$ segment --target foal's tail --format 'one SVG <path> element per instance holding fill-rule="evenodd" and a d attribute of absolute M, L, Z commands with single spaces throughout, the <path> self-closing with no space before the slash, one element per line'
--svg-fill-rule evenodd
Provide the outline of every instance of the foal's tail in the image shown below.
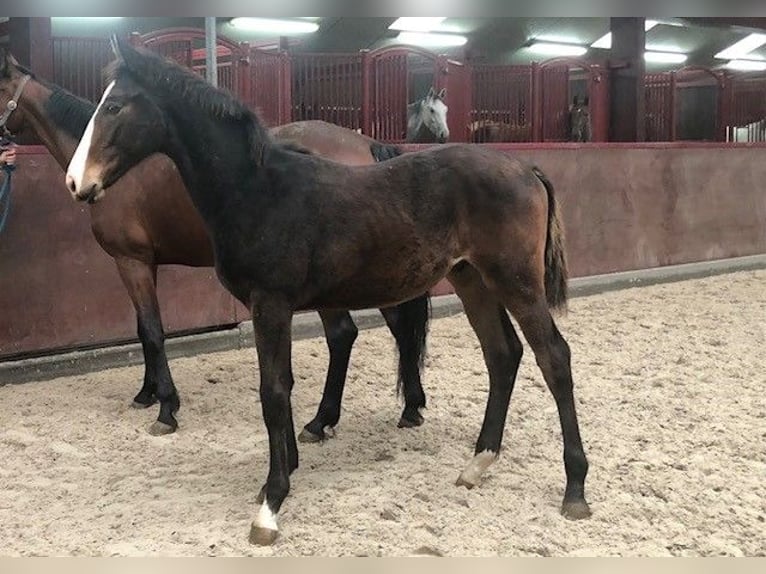
<path fill-rule="evenodd" d="M 381 162 L 399 156 L 404 152 L 397 146 L 389 144 L 384 144 L 374 140 L 370 145 L 370 152 L 376 162 Z"/>
<path fill-rule="evenodd" d="M 548 220 L 545 250 L 545 283 L 546 297 L 549 307 L 565 309 L 567 300 L 567 285 L 568 273 L 564 242 L 564 232 L 558 212 L 558 205 L 554 193 L 554 189 L 551 183 L 539 168 L 533 167 L 533 172 L 545 187 L 548 197 Z"/>

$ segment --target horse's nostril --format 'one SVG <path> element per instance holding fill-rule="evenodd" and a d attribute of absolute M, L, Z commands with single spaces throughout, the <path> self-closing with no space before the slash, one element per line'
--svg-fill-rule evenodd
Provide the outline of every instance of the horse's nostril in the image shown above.
<path fill-rule="evenodd" d="M 67 174 L 66 177 L 66 186 L 68 190 L 72 193 L 74 193 L 77 191 L 76 187 L 76 183 L 73 177 L 72 176 Z"/>

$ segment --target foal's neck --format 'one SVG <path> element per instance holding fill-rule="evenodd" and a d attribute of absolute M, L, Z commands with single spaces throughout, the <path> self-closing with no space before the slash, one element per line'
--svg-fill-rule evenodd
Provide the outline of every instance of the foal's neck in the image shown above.
<path fill-rule="evenodd" d="M 175 108 L 168 114 L 171 119 L 171 133 L 167 149 L 163 151 L 173 159 L 196 207 L 210 228 L 216 228 L 224 211 L 227 216 L 235 215 L 240 211 L 230 205 L 240 203 L 244 195 L 254 196 L 254 183 L 257 176 L 259 159 L 253 148 L 259 148 L 264 156 L 272 142 L 260 124 L 249 126 L 247 120 L 221 119 L 205 117 L 199 120 L 189 121 L 189 117 L 200 117 L 196 112 Z"/>

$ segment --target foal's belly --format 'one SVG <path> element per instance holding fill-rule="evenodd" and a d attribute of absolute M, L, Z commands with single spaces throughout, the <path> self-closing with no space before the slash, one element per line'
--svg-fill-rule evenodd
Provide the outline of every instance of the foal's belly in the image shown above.
<path fill-rule="evenodd" d="M 341 281 L 335 282 L 326 288 L 317 292 L 299 308 L 304 309 L 360 309 L 389 307 L 424 294 L 448 273 L 451 267 L 450 259 L 441 258 L 436 261 L 420 261 L 416 263 L 405 260 L 396 263 L 369 269 L 365 272 L 349 276 Z"/>

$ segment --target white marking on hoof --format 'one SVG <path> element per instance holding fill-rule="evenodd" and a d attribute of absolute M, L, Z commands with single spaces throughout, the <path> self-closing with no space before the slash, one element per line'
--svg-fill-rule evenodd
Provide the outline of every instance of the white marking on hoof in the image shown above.
<path fill-rule="evenodd" d="M 272 512 L 267 503 L 265 496 L 254 523 L 255 526 L 261 528 L 275 531 L 279 531 L 276 520 L 276 515 Z"/>
<path fill-rule="evenodd" d="M 486 470 L 497 458 L 497 453 L 486 450 L 476 455 L 475 455 L 460 475 L 456 484 L 461 486 L 465 486 L 471 488 L 477 485 L 480 481 L 481 477 Z"/>

